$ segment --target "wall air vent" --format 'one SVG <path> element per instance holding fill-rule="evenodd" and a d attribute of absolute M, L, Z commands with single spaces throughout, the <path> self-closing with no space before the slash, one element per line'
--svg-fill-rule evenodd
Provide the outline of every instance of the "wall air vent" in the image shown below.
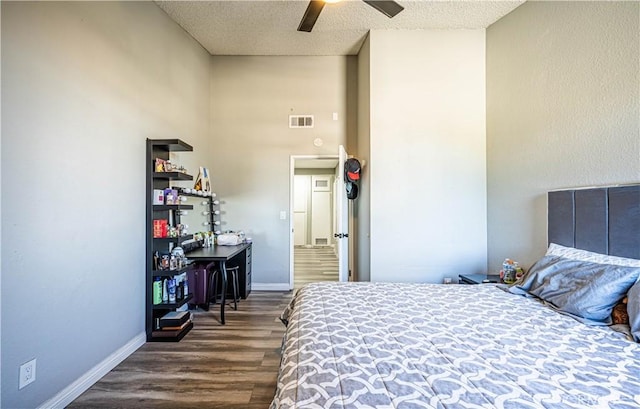
<path fill-rule="evenodd" d="M 314 128 L 314 115 L 289 115 L 289 128 Z"/>

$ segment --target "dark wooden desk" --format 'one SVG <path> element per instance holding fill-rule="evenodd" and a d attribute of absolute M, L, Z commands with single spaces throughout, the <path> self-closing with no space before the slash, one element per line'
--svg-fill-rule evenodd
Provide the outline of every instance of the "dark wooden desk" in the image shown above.
<path fill-rule="evenodd" d="M 246 265 L 250 266 L 251 242 L 234 246 L 216 246 L 200 248 L 186 253 L 185 256 L 189 259 L 201 262 L 218 262 L 225 289 L 227 286 L 227 278 L 226 263 L 233 258 L 244 252 L 245 252 Z M 220 312 L 221 324 L 225 324 L 224 310 L 226 302 L 226 291 L 222 291 L 221 310 Z M 246 288 L 250 288 L 250 283 L 245 278 L 240 284 L 241 288 L 245 282 L 245 299 L 247 293 Z M 244 271 L 250 267 L 245 267 Z M 206 296 L 208 301 L 209 294 Z M 251 274 L 249 269 L 248 274 Z"/>

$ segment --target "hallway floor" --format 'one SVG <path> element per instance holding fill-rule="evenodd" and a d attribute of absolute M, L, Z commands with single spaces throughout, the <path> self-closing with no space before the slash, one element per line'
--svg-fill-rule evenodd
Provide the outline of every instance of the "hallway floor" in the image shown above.
<path fill-rule="evenodd" d="M 294 246 L 294 289 L 297 289 L 310 282 L 327 281 L 338 281 L 338 259 L 334 253 L 333 247 L 323 246 L 316 247 L 310 246 Z"/>

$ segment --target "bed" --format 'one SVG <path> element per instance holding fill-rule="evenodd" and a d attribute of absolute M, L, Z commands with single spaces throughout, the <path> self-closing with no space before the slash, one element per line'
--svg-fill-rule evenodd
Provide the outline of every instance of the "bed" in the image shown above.
<path fill-rule="evenodd" d="M 276 393 L 270 408 L 632 408 L 640 408 L 640 342 L 640 281 L 640 185 L 622 187 L 549 192 L 549 252 L 513 286 L 374 283 L 316 283 L 305 286 L 295 295 L 281 319 L 287 324 Z M 616 331 L 609 326 L 612 307 L 603 308 L 604 303 L 616 304 L 625 296 L 629 297 L 629 317 L 632 322 L 626 331 Z"/>

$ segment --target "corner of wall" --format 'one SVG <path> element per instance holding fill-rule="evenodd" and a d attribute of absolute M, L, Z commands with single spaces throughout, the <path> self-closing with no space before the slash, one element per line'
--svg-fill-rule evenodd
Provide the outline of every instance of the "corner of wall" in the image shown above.
<path fill-rule="evenodd" d="M 353 213 L 355 237 L 354 256 L 355 254 L 354 269 L 354 275 L 358 281 L 370 281 L 370 190 L 371 186 L 369 174 L 370 170 L 370 96 L 370 34 L 368 34 L 364 41 L 357 57 L 357 137 L 356 148 L 352 153 L 364 163 L 362 171 L 359 189 L 359 196 L 353 208 Z"/>
<path fill-rule="evenodd" d="M 2 119 L 1 115 L 2 109 L 2 99 L 0 96 L 0 300 L 4 298 L 2 295 L 2 269 L 1 262 L 4 258 L 2 255 L 2 186 L 2 159 L 1 161 L 2 153 Z M 2 338 L 2 302 L 0 301 L 0 341 Z M 2 356 L 1 345 L 0 348 L 0 379 L 2 379 Z M 2 5 L 0 2 L 0 33 L 2 26 Z M 0 68 L 0 91 L 2 88 L 2 71 Z M 2 407 L 2 390 L 0 387 L 0 407 Z M 2 55 L 1 48 L 1 41 L 0 44 L 0 55 Z"/>

